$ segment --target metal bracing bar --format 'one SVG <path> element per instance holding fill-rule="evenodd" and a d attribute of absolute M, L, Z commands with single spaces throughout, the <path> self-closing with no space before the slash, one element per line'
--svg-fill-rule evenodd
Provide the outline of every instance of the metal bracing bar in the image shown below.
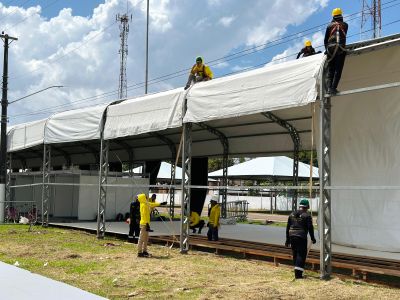
<path fill-rule="evenodd" d="M 53 145 L 52 147 L 53 151 L 53 155 L 55 150 L 56 151 L 62 154 L 64 157 L 66 164 L 66 166 L 71 166 L 71 158 L 68 152 L 67 152 L 63 150 L 58 147 L 56 147 Z"/>
<path fill-rule="evenodd" d="M 191 148 L 192 140 L 191 135 L 192 123 L 183 123 L 183 132 L 182 155 L 182 186 L 181 209 L 181 224 L 180 247 L 180 253 L 187 253 L 189 249 L 189 234 L 190 212 L 190 195 L 191 189 L 187 186 L 190 186 L 191 182 Z"/>
<path fill-rule="evenodd" d="M 82 147 L 86 149 L 89 153 L 90 151 L 94 157 L 94 158 L 96 162 L 99 161 L 100 157 L 99 159 L 98 149 L 96 149 L 96 148 L 81 141 L 76 142 Z"/>
<path fill-rule="evenodd" d="M 324 188 L 331 185 L 331 98 L 325 94 L 325 72 L 326 68 L 324 68 L 324 72 L 322 72 L 320 86 L 321 103 L 320 108 L 320 118 L 321 164 L 319 169 L 320 173 L 320 209 L 319 213 L 320 247 L 320 275 L 322 279 L 329 279 L 332 271 L 331 262 L 332 255 L 331 240 L 331 190 Z"/>
<path fill-rule="evenodd" d="M 299 153 L 301 142 L 299 133 L 294 126 L 285 120 L 278 117 L 270 112 L 265 112 L 261 114 L 277 123 L 277 124 L 286 129 L 289 133 L 293 142 L 294 147 L 293 152 L 293 186 L 298 186 L 298 179 L 299 157 Z M 297 203 L 298 191 L 294 189 L 292 199 L 292 211 L 295 211 L 297 208 Z"/>
<path fill-rule="evenodd" d="M 170 184 L 171 186 L 169 190 L 170 203 L 169 208 L 169 213 L 171 217 L 174 217 L 175 195 L 175 188 L 172 186 L 175 184 L 176 170 L 176 160 L 177 158 L 176 147 L 173 141 L 170 139 L 156 132 L 150 134 L 167 144 L 170 150 L 171 154 L 171 171 Z"/>
<path fill-rule="evenodd" d="M 128 173 L 130 177 L 133 177 L 133 170 L 134 154 L 133 149 L 129 144 L 124 141 L 118 140 L 113 140 L 114 143 L 124 148 L 128 155 Z"/>
<path fill-rule="evenodd" d="M 395 82 L 391 83 L 379 85 L 356 89 L 339 92 L 334 96 L 341 96 L 359 93 L 362 93 L 371 91 L 384 89 L 391 88 L 400 87 L 400 82 Z M 331 95 L 327 95 L 325 96 L 329 96 Z"/>
<path fill-rule="evenodd" d="M 97 238 L 100 239 L 104 238 L 106 229 L 106 200 L 107 190 L 106 183 L 107 185 L 108 168 L 109 146 L 109 141 L 104 139 L 101 133 L 100 154 L 99 180 L 99 197 L 98 202 L 97 225 Z"/>
<path fill-rule="evenodd" d="M 219 138 L 220 141 L 223 148 L 223 163 L 222 161 L 223 169 L 222 186 L 225 187 L 228 185 L 228 165 L 229 147 L 229 143 L 228 139 L 225 134 L 211 126 L 208 125 L 204 123 L 198 123 L 197 125 L 215 135 Z M 222 203 L 221 212 L 222 218 L 226 218 L 227 216 L 227 189 L 225 188 L 221 190 L 220 191 L 220 195 L 222 196 L 222 200 L 221 205 Z"/>
<path fill-rule="evenodd" d="M 11 183 L 12 165 L 12 155 L 13 154 L 9 153 L 6 158 L 6 164 L 7 174 L 5 186 L 5 220 L 6 222 L 10 221 L 8 219 L 9 216 L 7 212 L 8 212 L 12 205 L 11 204 L 11 191 L 10 187 Z"/>
<path fill-rule="evenodd" d="M 49 213 L 50 191 L 50 184 L 49 186 L 50 181 L 51 159 L 51 146 L 49 145 L 44 144 L 43 149 L 43 163 L 42 172 L 43 176 L 42 183 L 42 226 L 47 227 L 49 222 Z"/>

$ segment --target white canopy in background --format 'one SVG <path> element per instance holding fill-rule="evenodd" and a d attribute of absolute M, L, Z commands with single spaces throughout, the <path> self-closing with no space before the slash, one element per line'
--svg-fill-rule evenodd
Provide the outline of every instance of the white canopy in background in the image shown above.
<path fill-rule="evenodd" d="M 128 100 L 115 105 L 109 106 L 107 110 L 107 117 L 104 130 L 104 139 L 113 139 L 128 136 L 138 135 L 144 133 L 154 132 L 172 128 L 180 127 L 182 124 L 182 108 L 185 92 L 181 88 Z"/>
<path fill-rule="evenodd" d="M 44 130 L 47 119 L 35 121 L 32 122 L 15 125 L 10 128 L 7 135 L 7 151 L 10 152 L 16 151 L 27 148 L 33 147 L 37 145 L 43 144 L 44 138 Z"/>
<path fill-rule="evenodd" d="M 161 162 L 160 170 L 159 171 L 157 177 L 157 179 L 165 179 L 169 180 L 171 177 L 171 164 L 166 162 Z M 175 175 L 175 179 L 181 180 L 182 178 L 182 168 L 178 167 L 176 167 Z M 142 172 L 142 168 L 141 166 L 133 169 L 134 174 L 141 174 Z"/>
<path fill-rule="evenodd" d="M 293 159 L 285 156 L 278 156 L 276 157 L 261 157 L 257 158 L 232 166 L 228 168 L 228 177 L 244 178 L 249 177 L 259 178 L 271 176 L 278 177 L 293 177 Z M 310 177 L 310 165 L 299 162 L 299 167 L 298 176 L 306 178 Z M 209 177 L 222 177 L 223 169 L 213 172 L 209 173 Z M 318 168 L 313 167 L 313 177 L 318 179 Z"/>
<path fill-rule="evenodd" d="M 57 113 L 49 117 L 45 129 L 45 137 L 44 139 L 46 144 L 70 142 L 91 140 L 100 138 L 100 131 L 103 114 L 107 106 L 108 105 L 98 105 L 100 106 L 89 107 Z"/>
<path fill-rule="evenodd" d="M 303 106 L 316 100 L 318 92 L 317 87 L 318 75 L 324 58 L 324 54 L 320 54 L 284 63 L 271 65 L 255 70 L 221 78 L 206 82 L 198 83 L 189 90 L 187 97 L 187 111 L 184 117 L 184 122 L 201 122 L 232 117 L 236 117 L 270 111 L 294 107 Z"/>

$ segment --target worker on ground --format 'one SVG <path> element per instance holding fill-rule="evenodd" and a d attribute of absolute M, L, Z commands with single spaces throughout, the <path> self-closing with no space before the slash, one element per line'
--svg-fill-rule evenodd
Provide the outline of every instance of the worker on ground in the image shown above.
<path fill-rule="evenodd" d="M 296 59 L 298 59 L 302 54 L 304 58 L 305 57 L 310 56 L 316 54 L 316 52 L 314 48 L 313 48 L 310 40 L 307 40 L 305 43 L 305 47 L 301 49 L 301 50 L 298 54 Z"/>
<path fill-rule="evenodd" d="M 213 78 L 213 74 L 211 70 L 207 65 L 203 64 L 203 60 L 200 56 L 196 58 L 196 62 L 191 69 L 187 83 L 184 89 L 186 90 L 187 89 L 191 86 L 192 82 L 197 83 L 195 82 L 206 81 L 210 80 Z"/>
<path fill-rule="evenodd" d="M 220 213 L 221 213 L 219 204 L 218 203 L 218 196 L 214 195 L 211 199 L 210 201 L 211 207 L 209 213 L 209 221 L 208 226 L 209 228 L 207 234 L 208 240 L 218 241 L 218 229 L 220 225 Z"/>
<path fill-rule="evenodd" d="M 156 202 L 150 202 L 145 194 L 139 194 L 137 197 L 140 204 L 140 231 L 138 245 L 138 257 L 150 257 L 150 255 L 147 251 L 147 246 L 149 234 L 150 226 L 150 213 L 152 208 L 167 204 L 167 202 L 158 203 Z"/>
<path fill-rule="evenodd" d="M 158 214 L 159 216 L 159 213 L 157 209 L 156 208 L 152 208 L 151 211 L 151 218 L 155 218 Z M 152 203 L 156 202 L 156 199 L 157 195 L 155 194 L 151 194 L 153 195 L 149 198 L 149 202 L 153 202 Z M 149 230 L 149 232 L 152 232 L 152 230 Z"/>
<path fill-rule="evenodd" d="M 308 213 L 309 205 L 309 201 L 305 199 L 301 199 L 299 206 L 299 210 L 291 213 L 288 220 L 286 231 L 286 240 L 285 247 L 291 247 L 293 256 L 295 278 L 299 279 L 303 278 L 303 273 L 307 255 L 307 237 L 309 233 L 313 244 L 317 243 L 314 236 L 314 230 L 312 222 L 312 216 Z"/>
<path fill-rule="evenodd" d="M 337 89 L 341 76 L 345 60 L 346 54 L 346 39 L 348 28 L 348 24 L 343 21 L 342 10 L 339 8 L 335 8 L 332 12 L 333 19 L 326 29 L 324 43 L 328 60 L 328 64 L 327 85 L 328 93 L 334 95 L 338 92 Z"/>
<path fill-rule="evenodd" d="M 140 220 L 140 204 L 137 197 L 135 197 L 134 201 L 131 202 L 130 207 L 129 217 L 127 221 L 129 225 L 129 229 L 128 240 L 130 242 L 136 242 L 136 240 L 139 236 L 140 230 L 140 224 L 139 226 Z"/>
<path fill-rule="evenodd" d="M 205 224 L 204 220 L 201 220 L 199 214 L 196 212 L 192 211 L 190 217 L 190 222 L 189 226 L 191 230 L 192 228 L 192 233 L 196 233 L 196 228 L 198 228 L 198 234 L 201 234 L 201 230 L 202 230 Z"/>

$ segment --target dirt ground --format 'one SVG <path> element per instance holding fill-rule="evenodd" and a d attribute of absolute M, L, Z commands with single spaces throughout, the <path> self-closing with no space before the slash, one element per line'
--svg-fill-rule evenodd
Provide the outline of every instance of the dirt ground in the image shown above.
<path fill-rule="evenodd" d="M 275 267 L 270 263 L 262 261 L 222 256 L 211 253 L 192 251 L 185 255 L 180 254 L 178 250 L 152 244 L 148 250 L 153 254 L 153 258 L 138 258 L 136 245 L 110 238 L 99 240 L 93 235 L 79 231 L 36 227 L 32 232 L 28 232 L 28 227 L 20 225 L 1 225 L 0 230 L 0 260 L 13 265 L 17 260 L 22 268 L 58 280 L 111 299 L 339 299 L 400 299 L 400 290 L 350 279 L 340 279 L 335 277 L 329 281 L 321 281 L 316 273 L 306 271 L 307 279 L 294 281 L 292 268 L 285 266 Z"/>

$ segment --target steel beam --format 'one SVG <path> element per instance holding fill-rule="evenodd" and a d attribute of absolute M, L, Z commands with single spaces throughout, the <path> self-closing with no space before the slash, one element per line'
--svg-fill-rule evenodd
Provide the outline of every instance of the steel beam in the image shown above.
<path fill-rule="evenodd" d="M 400 87 L 400 82 L 395 82 L 391 83 L 373 86 L 361 88 L 339 92 L 337 94 L 333 95 L 325 95 L 328 96 L 341 96 L 354 94 L 359 93 L 363 93 L 371 91 L 379 90 L 383 89 Z"/>
<path fill-rule="evenodd" d="M 265 112 L 261 114 L 273 121 L 282 127 L 286 129 L 289 133 L 293 142 L 294 147 L 293 152 L 293 186 L 298 186 L 298 179 L 299 157 L 299 152 L 301 144 L 300 136 L 298 132 L 295 127 L 285 120 L 278 117 L 274 114 L 270 112 Z M 297 203 L 298 191 L 294 189 L 292 196 L 292 211 L 297 210 Z"/>
<path fill-rule="evenodd" d="M 44 144 L 43 149 L 43 160 L 42 173 L 43 175 L 42 182 L 42 225 L 43 227 L 47 227 L 49 222 L 49 213 L 50 191 L 50 187 L 49 183 L 50 183 L 51 160 L 51 146 L 49 145 Z"/>
<path fill-rule="evenodd" d="M 103 239 L 105 235 L 106 227 L 106 201 L 107 189 L 106 184 L 107 186 L 108 169 L 109 147 L 109 141 L 103 139 L 103 134 L 101 134 L 100 153 L 100 157 L 99 180 L 99 197 L 98 201 L 97 224 L 97 239 Z"/>
<path fill-rule="evenodd" d="M 175 183 L 176 171 L 177 156 L 175 143 L 170 139 L 156 132 L 150 134 L 152 135 L 152 136 L 157 138 L 167 144 L 170 150 L 171 154 L 171 169 L 170 186 L 171 186 L 169 190 L 170 203 L 169 208 L 169 213 L 171 217 L 174 217 L 175 195 L 175 188 L 173 187 Z"/>
<path fill-rule="evenodd" d="M 319 213 L 320 247 L 320 275 L 322 279 L 329 279 L 332 271 L 331 261 L 332 257 L 331 238 L 331 190 L 326 188 L 327 186 L 331 186 L 331 99 L 325 92 L 325 72 L 322 72 L 320 86 L 320 98 L 322 99 L 320 105 L 320 143 L 321 163 L 319 167 L 320 174 L 320 209 Z"/>
<path fill-rule="evenodd" d="M 224 188 L 220 190 L 220 194 L 222 199 L 221 202 L 222 205 L 221 210 L 221 214 L 222 218 L 226 218 L 227 216 L 227 190 L 226 188 L 228 184 L 228 169 L 229 147 L 229 141 L 225 134 L 215 128 L 204 123 L 198 123 L 197 125 L 213 134 L 217 136 L 220 141 L 223 148 L 223 160 L 222 164 L 223 170 L 222 185 Z"/>
<path fill-rule="evenodd" d="M 192 140 L 191 136 L 192 124 L 190 123 L 184 123 L 183 126 L 182 158 L 182 185 L 181 208 L 181 224 L 180 247 L 180 253 L 187 253 L 189 249 L 189 234 L 190 212 L 190 196 L 191 188 L 190 190 L 191 180 L 191 152 Z"/>

